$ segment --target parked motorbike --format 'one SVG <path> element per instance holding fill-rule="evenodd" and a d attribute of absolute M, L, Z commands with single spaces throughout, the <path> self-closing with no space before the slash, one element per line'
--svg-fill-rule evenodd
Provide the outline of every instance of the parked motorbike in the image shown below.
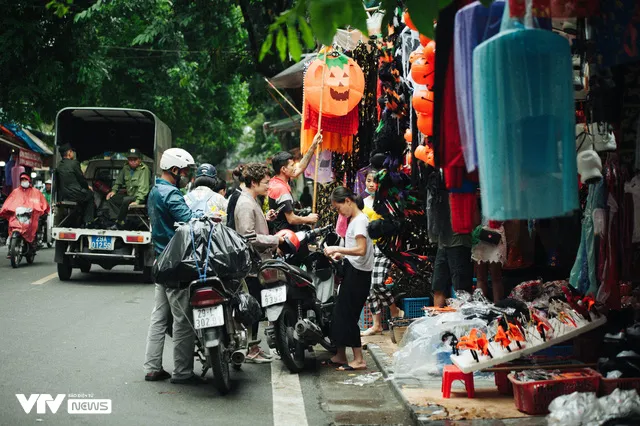
<path fill-rule="evenodd" d="M 238 371 L 245 360 L 249 346 L 256 342 L 249 342 L 247 329 L 244 324 L 249 324 L 254 320 L 256 311 L 258 320 L 261 312 L 256 300 L 241 292 L 242 288 L 240 281 L 234 281 L 225 284 L 221 279 L 214 277 L 191 282 L 189 287 L 193 318 L 192 324 L 197 337 L 196 346 L 196 353 L 203 366 L 202 377 L 204 377 L 208 370 L 212 369 L 214 386 L 223 395 L 230 391 L 230 380 L 229 363 Z M 253 319 L 248 313 L 252 308 L 254 313 Z M 251 302 L 256 306 L 245 306 Z"/>
<path fill-rule="evenodd" d="M 8 257 L 9 257 L 13 268 L 17 268 L 24 256 L 28 264 L 32 264 L 34 261 L 37 249 L 37 244 L 32 244 L 26 241 L 18 230 L 14 230 L 11 235 L 9 241 Z M 22 223 L 29 223 L 32 217 L 33 209 L 24 207 L 18 207 L 15 214 L 18 221 Z"/>
<path fill-rule="evenodd" d="M 274 324 L 265 330 L 269 347 L 277 350 L 286 367 L 293 373 L 299 373 L 305 366 L 305 350 L 312 350 L 313 346 L 319 344 L 329 351 L 335 353 L 335 346 L 328 337 L 331 329 L 331 324 L 338 277 L 336 264 L 321 253 L 328 239 L 337 239 L 330 226 L 322 228 L 294 233 L 290 231 L 280 231 L 287 234 L 281 249 L 285 254 L 284 258 L 269 260 L 261 264 L 258 276 L 264 288 L 261 292 L 262 307 L 266 309 L 268 320 Z"/>
<path fill-rule="evenodd" d="M 47 237 L 49 236 L 48 219 L 49 215 L 42 215 L 39 219 L 38 225 L 38 229 L 36 235 L 36 241 L 39 248 L 43 248 L 45 245 L 49 248 L 51 248 L 53 244 L 52 240 Z"/>

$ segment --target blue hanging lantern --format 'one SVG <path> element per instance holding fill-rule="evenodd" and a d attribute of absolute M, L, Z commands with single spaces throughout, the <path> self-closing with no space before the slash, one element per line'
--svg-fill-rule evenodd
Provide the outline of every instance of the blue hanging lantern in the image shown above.
<path fill-rule="evenodd" d="M 577 170 L 575 148 L 575 127 L 571 51 L 567 40 L 551 31 L 529 28 L 503 30 L 494 37 L 482 43 L 473 52 L 473 88 L 478 162 L 484 215 L 496 220 L 531 219 L 561 216 L 578 208 Z"/>

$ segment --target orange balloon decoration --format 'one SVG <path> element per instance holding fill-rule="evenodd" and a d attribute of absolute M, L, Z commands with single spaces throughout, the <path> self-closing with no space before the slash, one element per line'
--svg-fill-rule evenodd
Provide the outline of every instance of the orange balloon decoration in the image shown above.
<path fill-rule="evenodd" d="M 316 111 L 320 111 L 320 104 L 321 92 L 325 91 L 322 100 L 322 114 L 326 116 L 344 116 L 358 105 L 363 96 L 365 84 L 364 75 L 358 64 L 350 58 L 343 54 L 333 55 L 329 53 L 326 62 L 327 69 L 324 73 L 324 85 L 322 80 L 324 64 L 324 54 L 320 54 L 309 66 L 304 78 L 305 97 L 311 107 Z"/>
<path fill-rule="evenodd" d="M 432 136 L 433 132 L 433 117 L 425 114 L 418 114 L 417 121 L 417 127 L 421 133 L 427 136 Z"/>
<path fill-rule="evenodd" d="M 410 16 L 408 11 L 405 10 L 403 14 L 403 18 L 406 25 L 412 30 L 417 31 L 417 29 L 416 27 L 411 20 Z"/>
<path fill-rule="evenodd" d="M 435 79 L 435 63 L 433 62 L 427 62 L 422 70 L 423 73 L 424 71 L 424 83 L 427 87 L 429 90 L 433 90 L 434 83 Z"/>
<path fill-rule="evenodd" d="M 434 153 L 432 149 L 428 154 L 427 157 L 426 163 L 431 166 L 435 168 Z"/>
<path fill-rule="evenodd" d="M 434 93 L 427 90 L 416 90 L 413 95 L 412 102 L 413 108 L 419 113 L 426 114 L 432 116 L 434 107 L 433 103 Z"/>
<path fill-rule="evenodd" d="M 412 141 L 412 133 L 410 129 L 407 129 L 405 132 L 404 137 L 405 141 L 411 143 Z"/>
<path fill-rule="evenodd" d="M 423 145 L 420 145 L 415 149 L 414 154 L 415 158 L 416 158 L 426 163 L 428 152 L 429 151 L 427 147 Z"/>
<path fill-rule="evenodd" d="M 424 58 L 420 58 L 415 60 L 411 67 L 411 75 L 414 81 L 418 84 L 425 85 L 427 82 L 428 73 L 429 69 L 427 67 L 427 63 Z"/>
<path fill-rule="evenodd" d="M 425 45 L 424 44 L 424 48 L 423 55 L 427 62 L 434 63 L 435 61 L 436 42 L 432 40 Z"/>
<path fill-rule="evenodd" d="M 431 42 L 432 40 L 426 36 L 422 34 L 420 34 L 419 36 L 419 40 L 422 47 L 427 46 L 427 44 Z"/>

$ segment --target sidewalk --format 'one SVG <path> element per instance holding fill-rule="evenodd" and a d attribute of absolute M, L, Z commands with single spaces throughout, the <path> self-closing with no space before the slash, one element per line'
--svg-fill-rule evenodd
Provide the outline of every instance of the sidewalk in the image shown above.
<path fill-rule="evenodd" d="M 452 395 L 450 399 L 444 401 L 441 396 L 441 379 L 435 376 L 427 379 L 407 378 L 398 378 L 394 377 L 392 354 L 397 350 L 397 346 L 390 341 L 389 335 L 387 331 L 382 335 L 363 338 L 363 344 L 367 344 L 367 350 L 391 386 L 394 392 L 410 414 L 416 425 L 479 426 L 543 426 L 547 424 L 544 417 L 528 416 L 517 411 L 513 402 L 513 396 L 498 395 L 492 375 L 473 378 L 476 392 L 476 398 L 468 400 L 462 383 L 455 382 L 452 388 Z M 507 418 L 497 420 L 498 416 Z"/>

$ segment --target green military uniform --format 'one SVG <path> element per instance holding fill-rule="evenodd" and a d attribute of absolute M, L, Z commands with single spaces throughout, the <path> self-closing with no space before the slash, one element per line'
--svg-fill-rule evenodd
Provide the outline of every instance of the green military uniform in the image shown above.
<path fill-rule="evenodd" d="M 120 188 L 125 187 L 128 195 L 124 197 L 120 200 L 120 207 L 116 226 L 121 228 L 124 224 L 130 203 L 144 204 L 149 193 L 150 187 L 151 172 L 148 166 L 141 162 L 137 168 L 132 169 L 128 163 L 124 165 L 113 186 L 111 192 L 117 193 Z M 127 158 L 142 158 L 141 153 L 136 149 L 132 149 L 127 152 Z M 115 201 L 116 196 L 111 199 Z"/>
<path fill-rule="evenodd" d="M 117 178 L 115 184 L 113 185 L 112 192 L 117 193 L 120 188 L 125 187 L 127 192 L 127 197 L 134 197 L 134 201 L 139 204 L 143 205 L 150 190 L 150 168 L 143 163 L 141 163 L 135 170 L 130 168 L 129 164 L 125 164 Z"/>

